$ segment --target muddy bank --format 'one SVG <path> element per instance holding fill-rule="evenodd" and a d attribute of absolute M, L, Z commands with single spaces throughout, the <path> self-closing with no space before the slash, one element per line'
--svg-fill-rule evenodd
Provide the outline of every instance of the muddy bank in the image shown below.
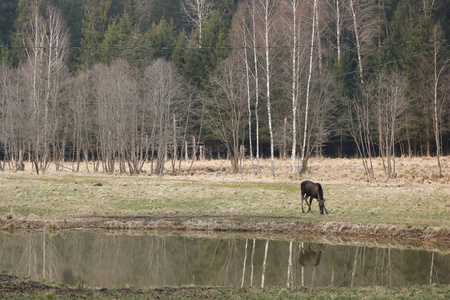
<path fill-rule="evenodd" d="M 347 222 L 312 222 L 299 217 L 253 216 L 233 216 L 205 215 L 203 216 L 160 216 L 110 217 L 106 216 L 92 217 L 82 217 L 67 219 L 54 219 L 50 220 L 22 218 L 12 219 L 4 218 L 0 219 L 0 229 L 5 230 L 63 230 L 85 228 L 91 228 L 119 230 L 127 229 L 138 230 L 179 230 L 202 231 L 220 231 L 289 234 L 330 236 L 331 237 L 351 237 L 397 239 L 408 241 L 421 241 L 450 245 L 450 228 L 443 226 L 419 226 L 351 223 Z"/>

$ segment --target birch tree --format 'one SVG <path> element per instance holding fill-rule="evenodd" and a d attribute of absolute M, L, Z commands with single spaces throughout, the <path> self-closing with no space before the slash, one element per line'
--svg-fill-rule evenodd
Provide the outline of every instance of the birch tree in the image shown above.
<path fill-rule="evenodd" d="M 265 83 L 266 85 L 266 100 L 268 119 L 268 123 L 270 142 L 271 164 L 271 175 L 274 176 L 275 175 L 274 166 L 274 140 L 272 124 L 272 114 L 271 91 L 272 63 L 273 55 L 271 50 L 273 45 L 272 36 L 274 29 L 274 23 L 275 5 L 274 1 L 270 0 L 259 0 L 259 4 L 262 8 L 261 17 L 263 21 L 264 49 L 265 49 L 264 56 Z"/>
<path fill-rule="evenodd" d="M 249 24 L 250 23 L 246 18 L 248 11 L 247 3 L 239 6 L 238 10 L 235 14 L 232 31 L 234 33 L 232 39 L 236 44 L 237 47 L 242 46 L 242 50 L 238 52 L 241 60 L 245 66 L 245 78 L 246 90 L 247 104 L 248 126 L 248 132 L 249 152 L 252 168 L 255 175 L 258 173 L 255 167 L 253 151 L 253 142 L 252 123 L 253 115 L 252 111 L 253 93 L 253 85 L 251 65 L 251 56 L 252 54 L 249 47 L 250 37 L 249 33 L 251 32 Z"/>
<path fill-rule="evenodd" d="M 317 0 L 313 0 L 313 13 L 311 31 L 311 38 L 310 53 L 309 68 L 307 85 L 306 96 L 305 114 L 304 125 L 303 144 L 302 148 L 301 163 L 299 173 L 302 176 L 304 169 L 307 169 L 305 157 L 306 152 L 308 127 L 309 102 L 311 84 L 311 80 L 313 65 L 313 60 L 315 32 L 315 28 L 316 22 L 315 23 L 316 14 Z"/>
<path fill-rule="evenodd" d="M 199 39 L 199 46 L 202 39 L 202 31 L 206 22 L 210 16 L 212 12 L 213 8 L 213 4 L 211 0 L 184 0 L 182 3 L 182 10 L 187 18 L 189 22 L 193 27 L 194 31 Z"/>
<path fill-rule="evenodd" d="M 256 142 L 255 140 L 256 148 L 255 153 L 257 164 L 257 169 L 256 173 L 259 174 L 261 173 L 259 154 L 260 156 L 260 145 L 259 138 L 260 140 L 259 127 L 259 115 L 260 87 L 260 80 L 259 76 L 260 70 L 260 54 L 258 50 L 258 44 L 260 39 L 258 32 L 258 12 L 257 5 L 259 0 L 249 0 L 247 3 L 247 10 L 251 20 L 250 21 L 251 24 L 248 29 L 250 40 L 251 38 L 250 46 L 252 49 L 253 55 L 253 64 L 252 73 L 254 81 L 254 101 L 255 123 L 255 134 Z"/>
<path fill-rule="evenodd" d="M 289 68 L 291 84 L 291 91 L 292 129 L 292 148 L 291 152 L 292 168 L 291 173 L 296 173 L 296 160 L 297 154 L 296 150 L 297 146 L 297 115 L 299 103 L 298 104 L 301 93 L 301 71 L 302 59 L 306 53 L 306 47 L 299 47 L 299 43 L 302 39 L 301 32 L 302 12 L 302 8 L 299 0 L 286 0 L 285 4 L 286 8 L 286 13 L 285 24 L 286 28 L 285 32 L 287 42 L 289 45 L 290 53 L 290 68 Z"/>
<path fill-rule="evenodd" d="M 57 99 L 61 92 L 66 72 L 66 67 L 65 62 L 68 56 L 68 35 L 67 31 L 64 27 L 61 16 L 57 10 L 49 5 L 48 10 L 48 19 L 43 19 L 40 13 L 40 1 L 33 1 L 30 5 L 31 16 L 25 30 L 23 37 L 27 61 L 22 67 L 25 82 L 29 92 L 29 96 L 30 106 L 32 110 L 30 115 L 29 132 L 30 142 L 32 145 L 32 154 L 35 170 L 39 175 L 39 169 L 46 170 L 50 161 L 50 145 L 53 144 L 57 132 L 58 124 L 58 104 Z"/>
<path fill-rule="evenodd" d="M 377 9 L 374 2 L 370 0 L 350 0 L 347 4 L 347 8 L 351 17 L 352 23 L 352 29 L 354 34 L 358 65 L 359 76 L 361 84 L 364 84 L 363 75 L 363 70 L 364 70 L 362 58 L 363 56 L 363 51 L 362 46 L 363 42 L 370 44 L 374 35 L 378 35 L 379 29 L 378 25 L 379 21 L 373 17 Z"/>
<path fill-rule="evenodd" d="M 48 5 L 47 10 L 48 18 L 46 24 L 46 43 L 49 47 L 44 53 L 46 57 L 46 75 L 45 77 L 46 83 L 44 114 L 44 145 L 49 145 L 54 142 L 57 135 L 57 131 L 59 126 L 58 122 L 59 118 L 60 110 L 57 99 L 61 95 L 63 86 L 67 83 L 68 72 L 66 64 L 69 54 L 69 34 L 63 22 L 63 19 L 59 11 L 54 6 Z M 43 159 L 46 163 L 51 160 L 50 148 L 46 146 Z M 56 156 L 58 152 L 54 151 L 53 155 Z M 55 151 L 56 146 L 52 147 Z"/>
<path fill-rule="evenodd" d="M 353 24 L 353 28 L 355 36 L 357 53 L 358 62 L 359 74 L 361 84 L 363 84 L 363 71 L 361 55 L 361 47 L 360 36 L 357 18 L 358 18 L 357 13 L 357 11 L 354 2 L 355 0 L 349 0 L 349 10 L 352 18 Z"/>

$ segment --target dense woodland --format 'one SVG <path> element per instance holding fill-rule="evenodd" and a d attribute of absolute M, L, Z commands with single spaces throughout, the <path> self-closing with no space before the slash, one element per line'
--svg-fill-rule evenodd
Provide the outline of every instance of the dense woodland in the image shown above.
<path fill-rule="evenodd" d="M 61 161 L 71 161 L 74 172 L 86 161 L 94 162 L 94 171 L 140 173 L 146 163 L 153 174 L 179 170 L 183 160 L 192 159 L 229 158 L 233 170 L 238 173 L 243 156 L 251 159 L 255 174 L 260 172 L 259 159 L 271 158 L 273 175 L 276 156 L 292 160 L 292 172 L 305 172 L 311 155 L 362 158 L 368 179 L 373 176 L 372 159 L 381 156 L 387 177 L 395 177 L 395 156 L 436 156 L 436 172 L 442 173 L 439 157 L 450 153 L 450 0 L 126 0 L 0 0 L 0 43 L 1 49 L 0 84 L 0 148 L 1 168 L 23 169 L 23 161 L 30 161 L 38 174 L 46 170 L 52 162 L 59 168 Z"/>

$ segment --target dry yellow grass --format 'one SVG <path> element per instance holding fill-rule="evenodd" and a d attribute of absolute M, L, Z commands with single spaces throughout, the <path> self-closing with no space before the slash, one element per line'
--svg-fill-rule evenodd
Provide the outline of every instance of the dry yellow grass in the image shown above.
<path fill-rule="evenodd" d="M 397 178 L 387 180 L 380 159 L 374 160 L 375 180 L 367 181 L 361 161 L 357 159 L 310 158 L 308 173 L 301 176 L 291 173 L 291 160 L 275 160 L 275 177 L 270 175 L 270 160 L 261 160 L 261 175 L 253 175 L 250 160 L 243 161 L 242 173 L 234 174 L 230 172 L 230 162 L 223 160 L 203 161 L 183 162 L 181 173 L 169 171 L 161 176 L 149 175 L 149 163 L 145 167 L 147 172 L 137 175 L 94 173 L 87 173 L 84 163 L 80 172 L 76 173 L 70 170 L 72 164 L 66 163 L 63 171 L 56 171 L 54 164 L 42 175 L 36 175 L 28 163 L 24 172 L 0 171 L 0 220 L 39 220 L 50 223 L 54 220 L 68 220 L 83 216 L 118 216 L 122 217 L 151 216 L 237 216 L 254 217 L 269 216 L 295 218 L 307 222 L 338 224 L 342 222 L 357 224 L 381 224 L 389 226 L 432 226 L 447 233 L 450 226 L 450 157 L 443 157 L 442 162 L 444 177 L 438 178 L 436 158 L 397 158 Z M 329 215 L 321 217 L 315 202 L 312 214 L 301 214 L 299 184 L 304 179 L 321 182 L 323 186 Z M 197 227 L 204 221 L 195 221 Z M 207 226 L 215 226 L 209 222 Z"/>

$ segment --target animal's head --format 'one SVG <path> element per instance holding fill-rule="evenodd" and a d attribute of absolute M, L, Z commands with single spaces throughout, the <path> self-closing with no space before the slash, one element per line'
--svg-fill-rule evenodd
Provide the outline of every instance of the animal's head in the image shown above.
<path fill-rule="evenodd" d="M 324 213 L 325 203 L 326 199 L 321 200 L 317 201 L 319 202 L 320 213 L 322 214 Z"/>

